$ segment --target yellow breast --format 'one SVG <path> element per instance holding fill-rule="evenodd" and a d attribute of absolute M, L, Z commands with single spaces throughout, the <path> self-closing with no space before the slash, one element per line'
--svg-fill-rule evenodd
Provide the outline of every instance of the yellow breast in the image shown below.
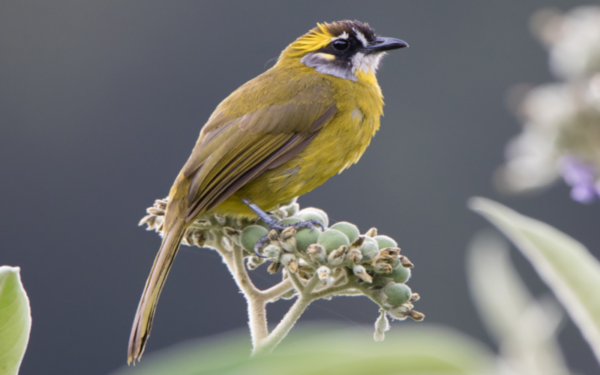
<path fill-rule="evenodd" d="M 245 216 L 253 214 L 240 200 L 247 197 L 264 209 L 268 210 L 292 198 L 305 194 L 358 161 L 366 149 L 380 124 L 380 118 L 383 113 L 383 100 L 380 88 L 373 73 L 367 74 L 360 72 L 356 82 L 333 77 L 327 77 L 333 88 L 337 110 L 335 117 L 329 122 L 300 154 L 275 169 L 267 171 L 247 184 L 214 210 L 224 214 Z M 305 74 L 318 74 L 310 69 L 304 71 Z"/>

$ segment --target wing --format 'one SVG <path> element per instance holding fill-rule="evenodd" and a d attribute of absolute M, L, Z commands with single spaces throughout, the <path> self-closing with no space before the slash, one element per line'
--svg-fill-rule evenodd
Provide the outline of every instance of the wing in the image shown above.
<path fill-rule="evenodd" d="M 191 220 L 199 214 L 216 206 L 225 200 L 244 185 L 265 171 L 276 167 L 291 159 L 303 150 L 325 125 L 333 118 L 337 111 L 332 94 L 328 85 L 312 85 L 304 88 L 289 100 L 261 108 L 240 116 L 231 115 L 227 106 L 235 103 L 235 100 L 225 100 L 203 129 L 196 145 L 182 172 L 189 181 L 186 220 Z"/>

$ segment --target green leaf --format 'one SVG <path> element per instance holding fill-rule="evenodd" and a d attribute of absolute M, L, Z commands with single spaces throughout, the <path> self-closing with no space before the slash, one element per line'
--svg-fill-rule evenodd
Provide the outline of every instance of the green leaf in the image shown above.
<path fill-rule="evenodd" d="M 556 332 L 563 315 L 562 311 L 555 300 L 548 298 L 538 301 L 534 299 L 510 262 L 508 245 L 498 234 L 485 232 L 477 235 L 472 242 L 468 256 L 468 270 L 469 284 L 474 302 L 484 323 L 498 344 L 504 361 L 515 373 L 531 375 L 560 375 L 569 374 L 557 341 Z"/>
<path fill-rule="evenodd" d="M 29 338 L 31 323 L 31 319 L 29 301 L 20 279 L 20 270 L 18 267 L 0 266 L 0 374 L 7 375 L 14 375 L 18 374 L 19 368 L 25 352 Z"/>
<path fill-rule="evenodd" d="M 554 228 L 542 222 L 524 216 L 498 203 L 482 198 L 475 198 L 470 201 L 470 207 L 475 211 L 481 214 L 501 230 L 507 237 L 511 239 L 531 263 L 542 279 L 550 288 L 563 305 L 590 345 L 596 357 L 600 363 L 600 292 L 600 264 L 582 244 Z"/>
<path fill-rule="evenodd" d="M 272 375 L 319 375 L 342 374 L 346 375 L 379 374 L 431 374 L 442 375 L 475 374 L 480 375 L 493 373 L 494 358 L 481 344 L 453 331 L 440 328 L 404 328 L 394 327 L 387 334 L 384 342 L 373 342 L 371 327 L 367 329 L 347 328 L 343 329 L 317 325 L 309 329 L 301 327 L 291 334 L 272 354 L 249 358 L 250 350 L 246 333 L 239 335 L 184 344 L 145 359 L 134 368 L 124 368 L 113 375 L 194 375 L 249 374 Z"/>

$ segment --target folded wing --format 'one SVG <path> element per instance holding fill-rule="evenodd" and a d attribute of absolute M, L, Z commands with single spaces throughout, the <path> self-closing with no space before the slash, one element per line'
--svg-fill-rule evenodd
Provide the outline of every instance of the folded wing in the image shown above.
<path fill-rule="evenodd" d="M 184 175 L 190 179 L 186 220 L 191 220 L 201 213 L 215 207 L 244 185 L 265 171 L 276 167 L 291 159 L 303 150 L 318 133 L 335 115 L 337 110 L 327 87 L 312 86 L 299 93 L 286 103 L 264 107 L 242 116 L 235 117 L 227 116 L 227 107 L 216 113 L 205 126 L 197 143 L 183 170 Z"/>

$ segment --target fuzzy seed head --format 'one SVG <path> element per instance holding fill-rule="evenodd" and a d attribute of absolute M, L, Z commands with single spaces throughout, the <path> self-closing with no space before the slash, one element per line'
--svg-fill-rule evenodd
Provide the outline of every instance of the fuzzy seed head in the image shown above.
<path fill-rule="evenodd" d="M 370 283 L 372 283 L 373 280 L 371 276 L 369 275 L 364 267 L 360 265 L 355 265 L 353 268 L 353 273 L 358 277 L 364 281 Z"/>
<path fill-rule="evenodd" d="M 422 313 L 414 310 L 410 310 L 408 313 L 408 316 L 414 320 L 417 321 L 422 321 L 425 317 L 426 316 Z"/>
<path fill-rule="evenodd" d="M 401 305 L 399 306 L 395 306 L 386 310 L 387 314 L 393 318 L 397 320 L 405 320 L 408 316 L 408 314 L 410 310 L 407 306 Z"/>
<path fill-rule="evenodd" d="M 414 264 L 405 256 L 400 256 L 401 265 L 406 268 L 413 268 L 414 266 Z"/>
<path fill-rule="evenodd" d="M 350 245 L 350 249 L 360 249 L 363 244 L 365 240 L 365 236 L 359 236 L 352 241 Z"/>
<path fill-rule="evenodd" d="M 348 261 L 354 264 L 360 264 L 362 260 L 362 255 L 359 249 L 354 249 L 348 252 Z"/>
<path fill-rule="evenodd" d="M 322 266 L 317 269 L 317 274 L 320 280 L 324 280 L 328 279 L 331 273 L 331 271 L 328 267 L 324 266 Z"/>
<path fill-rule="evenodd" d="M 318 244 L 311 244 L 307 249 L 307 254 L 309 257 L 311 261 L 321 264 L 326 262 L 326 251 L 325 249 L 322 245 Z"/>
<path fill-rule="evenodd" d="M 342 245 L 337 249 L 332 251 L 329 255 L 327 259 L 328 259 L 328 264 L 333 267 L 336 267 L 340 265 L 344 262 L 345 256 L 347 252 L 347 247 L 346 245 Z"/>
<path fill-rule="evenodd" d="M 281 263 L 277 262 L 274 262 L 270 264 L 267 270 L 270 274 L 274 274 L 278 272 L 281 266 Z"/>
<path fill-rule="evenodd" d="M 380 315 L 376 321 L 375 324 L 374 341 L 379 342 L 383 341 L 385 336 L 384 332 L 388 331 L 390 328 L 389 322 L 387 318 L 386 314 L 384 310 L 380 310 Z"/>
<path fill-rule="evenodd" d="M 383 274 L 388 274 L 392 272 L 392 267 L 390 264 L 382 262 L 378 263 L 373 267 L 373 269 L 376 273 Z"/>
<path fill-rule="evenodd" d="M 267 258 L 273 262 L 277 262 L 279 259 L 281 253 L 281 249 L 277 246 L 271 244 L 264 248 L 263 253 Z"/>

